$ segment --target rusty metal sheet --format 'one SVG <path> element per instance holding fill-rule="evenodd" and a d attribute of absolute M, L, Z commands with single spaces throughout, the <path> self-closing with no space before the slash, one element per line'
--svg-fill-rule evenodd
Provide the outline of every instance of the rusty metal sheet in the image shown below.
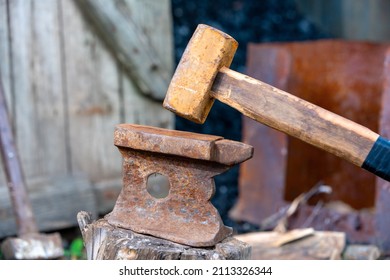
<path fill-rule="evenodd" d="M 282 207 L 286 205 L 283 197 L 284 193 L 285 179 L 283 175 L 286 169 L 287 143 L 287 136 L 282 133 L 264 126 L 253 120 L 243 117 L 243 141 L 247 143 L 251 143 L 255 145 L 253 158 L 249 161 L 242 163 L 240 167 L 239 187 L 238 200 L 234 207 L 230 210 L 229 215 L 232 219 L 239 221 L 247 221 L 256 224 L 260 224 L 263 219 L 278 211 Z"/>
<path fill-rule="evenodd" d="M 221 140 L 223 144 L 218 146 L 216 155 L 207 160 L 203 157 L 196 158 L 192 153 L 190 158 L 184 153 L 173 154 L 178 151 L 176 145 L 199 149 L 198 143 L 202 138 L 207 140 L 207 136 L 141 126 L 121 125 L 119 134 L 115 133 L 115 141 L 124 159 L 123 164 L 123 188 L 117 200 L 113 211 L 105 217 L 110 224 L 142 233 L 166 239 L 179 243 L 196 247 L 205 247 L 214 245 L 232 233 L 232 229 L 224 226 L 219 214 L 210 201 L 215 191 L 214 176 L 228 170 L 232 162 L 228 162 L 224 155 L 230 152 L 235 164 L 252 157 L 252 147 L 246 144 Z M 168 192 L 160 197 L 152 194 L 148 189 L 148 183 L 157 173 L 164 178 L 168 187 Z M 138 142 L 136 135 L 144 135 Z M 125 140 L 118 138 L 125 137 Z"/>
<path fill-rule="evenodd" d="M 287 158 L 287 135 L 278 131 L 261 124 L 247 117 L 243 117 L 243 129 L 242 134 L 243 142 L 250 144 L 254 146 L 254 154 L 252 160 L 245 162 L 240 166 L 239 189 L 239 195 L 238 200 L 233 209 L 229 212 L 229 216 L 235 220 L 251 222 L 255 224 L 260 224 L 266 217 L 270 216 L 286 205 L 284 198 L 285 177 Z M 261 80 L 280 88 L 285 88 L 288 79 L 291 60 L 287 51 L 283 49 L 274 47 L 276 48 L 270 48 L 265 52 L 255 52 L 257 60 L 254 61 L 251 55 L 249 56 L 248 67 L 248 74 L 255 78 L 262 78 Z M 257 68 L 256 62 L 261 62 Z"/>
<path fill-rule="evenodd" d="M 378 132 L 380 121 L 382 129 L 389 123 L 390 117 L 383 117 L 384 112 L 388 110 L 389 102 L 382 99 L 383 92 L 383 65 L 387 44 L 356 42 L 350 42 L 339 40 L 321 40 L 308 42 L 251 44 L 248 49 L 248 75 L 278 87 L 306 100 L 363 125 Z M 283 136 L 260 124 L 254 124 L 245 117 L 244 121 L 243 142 L 253 145 L 255 150 L 253 159 L 241 166 L 241 173 L 238 202 L 231 215 L 238 220 L 250 221 L 259 224 L 275 209 L 275 205 L 282 206 L 320 182 L 331 186 L 334 190 L 330 200 L 342 200 L 357 209 L 371 208 L 379 198 L 375 196 L 375 176 L 332 155 L 288 136 L 285 141 L 279 141 Z M 372 230 L 362 231 L 351 229 L 346 230 L 350 237 L 354 236 L 359 240 L 371 238 Z M 272 168 L 267 167 L 268 162 L 278 162 L 277 166 Z M 256 176 L 253 172 L 264 174 L 266 176 Z"/>
<path fill-rule="evenodd" d="M 390 206 L 390 183 L 377 177 L 376 184 L 376 210 L 375 215 L 376 241 L 381 249 L 388 254 L 390 254 Z M 382 107 L 380 119 L 380 134 L 384 137 L 390 138 L 390 47 L 386 53 L 383 76 L 385 80 L 384 83 L 384 87 L 382 99 Z"/>

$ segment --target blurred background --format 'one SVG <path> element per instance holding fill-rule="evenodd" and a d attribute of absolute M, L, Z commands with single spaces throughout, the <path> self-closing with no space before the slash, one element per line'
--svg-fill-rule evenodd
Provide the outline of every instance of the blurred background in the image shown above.
<path fill-rule="evenodd" d="M 239 112 L 217 101 L 204 125 L 198 125 L 175 116 L 160 106 L 171 76 L 198 23 L 208 24 L 229 34 L 240 42 L 231 69 L 254 76 L 267 72 L 267 66 L 257 62 L 255 45 L 274 47 L 272 43 L 303 42 L 336 39 L 345 42 L 369 42 L 370 53 L 375 53 L 376 95 L 367 126 L 377 131 L 386 131 L 389 122 L 383 87 L 383 68 L 386 50 L 390 35 L 390 0 L 212 0 L 126 0 L 104 1 L 78 0 L 0 0 L 0 75 L 27 184 L 38 223 L 42 231 L 67 230 L 72 234 L 77 224 L 75 217 L 80 210 L 90 211 L 97 218 L 111 211 L 121 187 L 121 157 L 113 143 L 114 125 L 121 123 L 134 123 L 222 136 L 227 139 L 252 143 L 245 136 L 245 121 Z M 306 163 L 297 162 L 288 157 L 280 159 L 282 168 L 273 170 L 277 173 L 265 183 L 246 176 L 255 185 L 264 185 L 261 190 L 266 192 L 277 183 L 280 193 L 276 203 L 264 193 L 256 195 L 266 197 L 274 207 L 265 209 L 256 207 L 261 201 L 248 201 L 240 192 L 249 191 L 242 187 L 246 179 L 239 179 L 243 168 L 237 166 L 216 178 L 216 192 L 212 202 L 219 211 L 226 225 L 233 227 L 236 234 L 264 229 L 263 220 L 289 203 L 302 192 L 308 191 L 317 183 L 333 184 L 335 171 L 324 167 L 332 164 L 337 169 L 344 169 L 330 159 L 322 164 L 305 155 Z M 351 234 L 351 241 L 379 243 L 383 248 L 390 249 L 390 238 L 386 233 L 390 221 L 385 214 L 390 207 L 389 184 L 362 173 L 369 194 L 348 204 L 348 216 L 339 216 L 328 229 L 353 227 L 350 232 L 363 231 L 361 235 Z M 17 233 L 12 208 L 3 173 L 0 171 L 0 239 Z M 297 184 L 292 178 L 301 164 L 307 167 L 304 174 L 314 172 L 309 168 L 329 170 L 313 176 L 303 175 L 297 190 L 289 192 Z M 360 104 L 354 105 L 357 113 L 374 98 L 359 95 Z M 295 149 L 286 142 L 285 146 L 278 146 L 277 158 Z M 341 200 L 352 192 L 350 187 L 331 198 L 323 201 Z M 339 182 L 355 176 L 346 166 Z M 342 60 L 354 51 L 343 45 L 340 49 Z M 269 81 L 287 90 L 289 84 L 279 84 L 277 73 Z M 313 56 L 332 56 L 332 48 L 326 53 L 318 52 Z M 349 110 L 329 104 L 330 111 L 334 107 L 342 113 Z M 359 65 L 371 59 L 360 55 Z M 277 65 L 279 61 L 269 59 L 268 64 Z M 363 78 L 369 70 L 359 72 Z M 248 49 L 251 44 L 253 48 L 249 56 Z M 318 204 L 318 199 L 311 202 L 314 206 Z M 351 99 L 358 95 L 353 90 Z M 249 212 L 243 206 L 253 207 Z M 316 73 L 317 77 L 324 77 L 322 73 Z M 317 105 L 327 107 L 326 102 Z M 268 160 L 260 155 L 259 160 Z M 349 73 L 354 76 L 353 68 Z"/>

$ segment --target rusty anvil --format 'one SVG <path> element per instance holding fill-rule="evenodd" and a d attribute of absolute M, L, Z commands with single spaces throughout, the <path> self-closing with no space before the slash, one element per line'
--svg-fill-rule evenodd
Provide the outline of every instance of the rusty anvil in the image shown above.
<path fill-rule="evenodd" d="M 169 86 L 163 106 L 181 116 L 198 123 L 203 123 L 216 99 L 236 109 L 245 115 L 255 120 L 306 142 L 342 158 L 379 176 L 384 179 L 390 181 L 390 141 L 365 127 L 274 87 L 265 83 L 229 69 L 238 44 L 231 36 L 207 25 L 199 25 L 186 48 Z"/>
<path fill-rule="evenodd" d="M 232 166 L 248 159 L 253 156 L 253 147 L 243 143 L 224 139 L 218 136 L 197 134 L 193 133 L 137 125 L 121 124 L 116 127 L 114 134 L 114 143 L 119 149 L 123 157 L 123 187 L 112 212 L 105 217 L 110 224 L 137 232 L 151 235 L 194 247 L 211 247 L 232 234 L 232 229 L 224 226 L 218 212 L 210 202 L 215 191 L 214 176 L 226 171 Z M 148 186 L 156 175 L 163 176 L 169 188 L 165 195 L 156 195 Z"/>

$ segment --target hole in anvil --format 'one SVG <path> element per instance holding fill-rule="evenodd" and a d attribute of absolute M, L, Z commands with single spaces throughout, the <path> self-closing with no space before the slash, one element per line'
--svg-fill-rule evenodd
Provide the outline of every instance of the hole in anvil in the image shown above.
<path fill-rule="evenodd" d="M 170 186 L 169 179 L 168 177 L 159 173 L 153 173 L 148 176 L 147 181 L 146 187 L 149 194 L 153 197 L 159 199 L 164 198 L 168 196 L 170 190 Z"/>

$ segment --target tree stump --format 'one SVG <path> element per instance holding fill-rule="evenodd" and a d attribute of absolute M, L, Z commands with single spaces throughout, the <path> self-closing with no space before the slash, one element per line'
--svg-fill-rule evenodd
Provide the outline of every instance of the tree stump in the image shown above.
<path fill-rule="evenodd" d="M 139 234 L 129 230 L 113 226 L 103 219 L 92 222 L 91 216 L 88 212 L 80 211 L 77 216 L 78 221 L 84 241 L 88 259 L 92 260 L 227 260 L 250 259 L 251 251 L 251 247 L 247 244 L 232 237 L 228 237 L 211 247 L 196 248 L 176 243 L 166 240 L 147 235 Z"/>

